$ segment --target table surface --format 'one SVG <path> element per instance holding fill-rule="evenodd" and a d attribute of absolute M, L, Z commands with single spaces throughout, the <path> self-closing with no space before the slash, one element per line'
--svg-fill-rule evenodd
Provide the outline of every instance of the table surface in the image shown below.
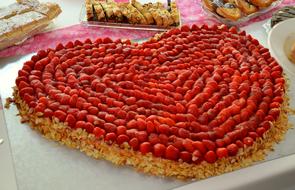
<path fill-rule="evenodd" d="M 214 189 L 222 190 L 223 189 L 237 189 L 241 190 L 246 189 L 295 189 L 295 184 L 293 184 L 292 177 L 294 180 L 295 172 L 295 155 L 291 155 L 286 157 L 267 162 L 226 174 L 186 185 L 177 189 L 182 190 L 186 190 L 196 188 L 213 190 Z M 0 147 L 0 190 L 13 190 L 17 189 L 15 173 L 14 172 L 13 160 L 9 148 L 9 143 L 7 133 L 7 129 L 0 122 L 0 138 L 4 139 L 4 143 Z M 79 23 L 78 22 L 81 6 L 83 0 L 52 0 L 50 1 L 59 3 L 63 10 L 60 16 L 55 21 L 54 28 L 59 28 Z M 262 26 L 266 21 L 264 21 L 250 25 L 244 28 L 247 32 L 259 40 L 262 45 L 267 46 L 267 35 Z M 0 58 L 0 73 L 8 75 L 7 73 L 12 69 L 16 69 L 19 67 L 13 67 L 7 63 L 14 59 L 8 58 Z M 11 90 L 6 90 L 7 86 L 3 83 L 6 77 L 2 76 L 0 86 L 0 95 L 4 98 L 10 96 Z M 4 1 L 0 1 L 0 7 L 14 2 L 14 0 L 6 0 Z M 12 131 L 8 130 L 9 134 L 13 136 Z M 176 187 L 178 183 L 176 183 L 170 187 Z M 29 180 L 34 184 L 34 178 Z M 0 119 L 4 116 L 0 114 Z M 22 186 L 18 182 L 19 187 Z M 27 189 L 23 187 L 19 189 Z M 57 174 L 60 176 L 64 174 Z"/>

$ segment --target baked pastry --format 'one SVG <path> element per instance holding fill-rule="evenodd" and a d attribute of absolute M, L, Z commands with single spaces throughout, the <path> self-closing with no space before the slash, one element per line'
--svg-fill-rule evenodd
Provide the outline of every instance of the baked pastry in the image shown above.
<path fill-rule="evenodd" d="M 257 7 L 251 4 L 246 0 L 234 0 L 236 6 L 244 13 L 248 15 L 254 13 L 258 11 Z"/>
<path fill-rule="evenodd" d="M 113 6 L 105 1 L 100 1 L 101 7 L 103 8 L 106 18 L 108 22 L 116 22 L 116 16 L 113 11 L 112 7 Z"/>
<path fill-rule="evenodd" d="M 116 22 L 122 22 L 124 19 L 122 12 L 117 4 L 118 3 L 116 3 L 112 0 L 107 0 L 107 3 L 112 11 L 115 18 L 116 18 Z"/>
<path fill-rule="evenodd" d="M 129 3 L 118 3 L 118 5 L 120 8 L 122 12 L 122 13 L 127 19 L 130 24 L 139 24 L 146 25 L 148 23 L 145 17 L 134 7 Z"/>
<path fill-rule="evenodd" d="M 107 21 L 106 16 L 102 7 L 100 3 L 98 2 L 94 2 L 93 5 L 94 10 L 94 14 L 96 15 L 97 20 L 103 22 Z"/>
<path fill-rule="evenodd" d="M 242 14 L 239 8 L 237 8 L 234 4 L 230 3 L 226 3 L 222 6 L 217 8 L 216 11 L 219 15 L 225 18 L 235 21 L 241 18 L 242 16 Z"/>
<path fill-rule="evenodd" d="M 145 4 L 144 6 L 152 15 L 155 21 L 158 26 L 162 26 L 166 27 L 171 25 L 175 22 L 174 21 L 171 15 L 168 11 L 168 10 L 164 8 L 163 4 L 157 3 L 156 4 L 148 3 L 149 4 Z"/>
<path fill-rule="evenodd" d="M 94 20 L 94 12 L 92 2 L 92 0 L 86 0 L 85 9 L 86 7 L 86 12 L 87 20 Z"/>
<path fill-rule="evenodd" d="M 117 165 L 130 165 L 143 172 L 163 176 L 169 176 L 185 179 L 191 178 L 200 179 L 224 173 L 249 165 L 255 161 L 262 160 L 275 143 L 280 141 L 288 128 L 286 107 L 289 99 L 285 97 L 285 81 L 281 67 L 265 48 L 255 39 L 243 32 L 238 33 L 236 28 L 228 29 L 225 25 L 199 26 L 194 25 L 170 30 L 141 44 L 132 44 L 128 41 L 117 40 L 113 41 L 109 38 L 70 42 L 64 45 L 58 44 L 56 48 L 38 51 L 30 60 L 25 62 L 16 79 L 16 86 L 14 90 L 14 100 L 22 120 L 49 139 L 52 139 L 70 147 L 78 149 L 95 158 L 103 158 Z"/>
<path fill-rule="evenodd" d="M 59 15 L 61 11 L 60 7 L 56 4 L 52 3 L 38 3 L 35 1 L 29 1 L 19 0 L 20 3 L 16 3 L 9 6 L 0 10 L 1 19 L 0 30 L 0 50 L 10 46 L 14 45 L 23 41 L 27 38 L 39 32 L 47 26 L 51 21 L 53 19 Z"/>
<path fill-rule="evenodd" d="M 137 1 L 133 0 L 129 3 L 117 3 L 112 0 L 86 0 L 85 2 L 87 21 L 101 21 L 106 22 L 125 23 L 145 25 L 150 25 L 155 24 L 161 27 L 167 28 L 170 26 L 175 26 L 179 25 L 179 12 L 175 2 L 172 2 L 171 6 L 171 10 L 167 10 L 162 3 L 156 2 L 158 3 L 150 3 L 143 5 Z"/>
<path fill-rule="evenodd" d="M 180 17 L 179 19 L 180 15 L 180 14 L 177 7 L 175 2 L 172 2 L 171 5 L 171 16 L 174 21 L 174 23 L 176 26 L 180 24 Z"/>
<path fill-rule="evenodd" d="M 202 0 L 203 4 L 206 8 L 212 12 L 215 12 L 217 8 L 217 7 L 221 7 L 225 4 L 224 3 L 222 0 Z"/>
<path fill-rule="evenodd" d="M 270 6 L 273 2 L 273 0 L 249 0 L 252 4 L 261 8 L 265 8 Z"/>
<path fill-rule="evenodd" d="M 174 21 L 171 14 L 165 8 L 162 3 L 158 3 L 152 4 L 154 3 L 147 3 L 149 4 L 144 4 L 144 8 L 146 9 L 152 14 L 153 18 L 158 26 L 162 26 L 166 27 L 171 25 L 175 22 Z"/>
<path fill-rule="evenodd" d="M 202 0 L 203 6 L 211 12 L 218 15 L 233 21 L 236 21 L 243 17 L 259 11 L 260 8 L 265 8 L 270 6 L 274 1 L 275 0 Z"/>
<path fill-rule="evenodd" d="M 135 0 L 132 0 L 132 5 L 145 17 L 147 24 L 154 24 L 154 20 L 152 14 L 147 10 L 149 9 L 144 8 L 140 3 Z"/>

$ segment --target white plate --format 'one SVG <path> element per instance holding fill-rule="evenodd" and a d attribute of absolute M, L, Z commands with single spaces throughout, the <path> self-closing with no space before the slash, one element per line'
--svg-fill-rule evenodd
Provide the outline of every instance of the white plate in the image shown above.
<path fill-rule="evenodd" d="M 290 61 L 289 60 L 286 54 L 285 55 L 284 47 L 287 41 L 291 42 L 290 41 L 290 38 L 295 44 L 295 18 L 293 18 L 282 22 L 278 24 L 271 30 L 269 35 L 268 38 L 268 43 L 271 53 L 273 56 L 284 69 L 285 72 L 289 72 L 291 74 L 295 76 L 295 64 Z"/>

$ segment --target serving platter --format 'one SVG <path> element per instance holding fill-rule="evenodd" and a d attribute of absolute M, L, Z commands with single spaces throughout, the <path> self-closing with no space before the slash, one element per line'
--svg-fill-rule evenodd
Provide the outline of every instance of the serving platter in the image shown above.
<path fill-rule="evenodd" d="M 203 183 L 202 181 L 192 183 L 190 180 L 185 182 L 172 179 L 162 178 L 150 176 L 136 172 L 132 169 L 127 167 L 118 168 L 105 161 L 92 159 L 77 151 L 63 147 L 56 143 L 48 140 L 42 137 L 36 132 L 32 130 L 25 124 L 20 124 L 20 119 L 17 115 L 17 108 L 12 104 L 10 109 L 4 110 L 11 146 L 17 181 L 19 185 L 19 189 L 27 190 L 48 189 L 85 189 L 83 188 L 93 189 L 97 187 L 104 189 L 117 189 L 119 185 L 121 189 L 171 189 L 183 186 L 189 184 L 198 186 L 198 183 Z M 1 60 L 0 80 L 5 82 L 1 83 L 0 94 L 3 100 L 11 95 L 17 73 L 22 66 L 23 62 L 29 59 L 33 54 L 24 56 L 4 59 Z M 275 151 L 270 154 L 267 158 L 266 163 L 272 160 L 281 158 L 295 153 L 294 147 L 295 145 L 295 130 L 289 130 L 286 136 L 286 140 L 275 147 Z M 289 97 L 291 97 L 291 106 L 295 106 L 293 97 L 295 94 L 295 86 L 290 85 Z M 295 77 L 291 75 L 287 74 L 290 81 L 294 81 Z M 293 117 L 290 117 L 290 122 L 294 123 L 295 121 Z M 214 181 L 214 177 L 209 179 Z M 237 172 L 243 173 L 243 170 Z"/>
<path fill-rule="evenodd" d="M 290 44 L 288 43 L 295 43 L 295 18 L 293 18 L 282 22 L 278 24 L 270 31 L 268 39 L 268 44 L 271 52 L 278 62 L 285 70 L 287 72 L 295 76 L 295 64 L 290 61 L 287 56 L 285 52 L 285 46 L 289 46 Z"/>
<path fill-rule="evenodd" d="M 247 22 L 252 19 L 256 18 L 272 10 L 280 5 L 283 1 L 284 0 L 277 0 L 273 2 L 269 7 L 261 9 L 254 13 L 247 15 L 245 15 L 239 19 L 235 21 L 227 19 L 221 16 L 216 13 L 214 13 L 209 10 L 201 3 L 201 5 L 203 9 L 206 13 L 212 17 L 216 18 L 218 20 L 223 23 L 227 25 L 232 26 L 242 25 L 242 24 Z"/>
<path fill-rule="evenodd" d="M 86 26 L 90 27 L 94 27 L 113 28 L 118 28 L 134 30 L 139 30 L 158 31 L 166 31 L 172 28 L 181 27 L 182 25 L 181 18 L 181 14 L 180 9 L 178 9 L 179 15 L 179 23 L 178 25 L 165 27 L 154 25 L 143 25 L 139 24 L 119 23 L 106 22 L 92 21 L 87 21 L 86 10 L 85 5 L 84 3 L 81 7 L 80 15 L 79 19 L 80 23 Z M 163 0 L 156 1 L 152 0 L 141 0 L 137 2 L 139 2 L 142 4 L 149 3 L 153 3 L 160 2 L 165 5 L 166 5 L 167 1 Z"/>

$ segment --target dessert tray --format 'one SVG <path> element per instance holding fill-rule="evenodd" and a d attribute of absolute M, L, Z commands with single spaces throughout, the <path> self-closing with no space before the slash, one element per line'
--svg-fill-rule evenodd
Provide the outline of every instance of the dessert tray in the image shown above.
<path fill-rule="evenodd" d="M 260 16 L 268 12 L 281 4 L 283 0 L 275 0 L 269 7 L 262 9 L 258 10 L 258 11 L 248 15 L 245 15 L 239 19 L 235 21 L 227 19 L 221 16 L 214 12 L 212 12 L 205 7 L 203 3 L 201 3 L 202 5 L 203 10 L 209 15 L 215 18 L 221 22 L 230 26 L 240 25 L 250 20 Z"/>
<path fill-rule="evenodd" d="M 179 21 L 180 22 L 176 25 L 167 26 L 167 27 L 162 26 L 158 26 L 154 24 L 152 25 L 139 24 L 121 23 L 112 22 L 92 21 L 88 21 L 87 19 L 86 4 L 84 3 L 81 8 L 80 16 L 79 19 L 80 23 L 90 27 L 97 27 L 116 28 L 120 28 L 138 30 L 142 30 L 161 31 L 166 31 L 172 28 L 180 27 L 181 25 L 181 14 L 179 9 L 178 8 L 179 17 L 178 15 Z M 143 0 L 138 2 L 143 3 L 153 3 L 158 1 Z M 166 6 L 165 4 L 167 3 L 167 2 L 163 0 L 159 1 L 159 2 Z"/>

